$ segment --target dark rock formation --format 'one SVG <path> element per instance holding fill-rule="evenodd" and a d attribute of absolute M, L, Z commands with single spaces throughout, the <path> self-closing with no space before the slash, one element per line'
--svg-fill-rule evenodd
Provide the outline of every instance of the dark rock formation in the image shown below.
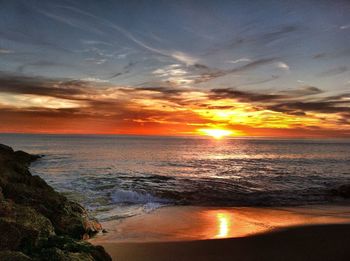
<path fill-rule="evenodd" d="M 29 172 L 28 168 L 31 162 L 39 158 L 41 156 L 31 155 L 22 151 L 13 151 L 13 149 L 5 145 L 0 145 L 0 260 L 112 260 L 102 247 L 92 245 L 81 240 L 90 237 L 102 229 L 101 225 L 95 220 L 90 218 L 84 208 L 77 203 L 70 201 L 52 188 L 42 179 L 38 176 L 34 176 Z"/>
<path fill-rule="evenodd" d="M 338 187 L 339 188 L 334 189 L 331 191 L 334 195 L 339 196 L 345 198 L 350 198 L 350 184 L 345 184 Z"/>

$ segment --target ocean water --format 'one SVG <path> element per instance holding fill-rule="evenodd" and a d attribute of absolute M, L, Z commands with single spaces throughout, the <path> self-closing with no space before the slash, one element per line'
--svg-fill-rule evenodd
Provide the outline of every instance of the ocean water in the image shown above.
<path fill-rule="evenodd" d="M 178 204 L 210 206 L 279 206 L 327 203 L 338 200 L 329 191 L 333 188 L 350 181 L 350 140 L 337 139 L 329 140 L 297 140 L 239 139 L 227 139 L 217 140 L 209 138 L 118 136 L 84 135 L 48 135 L 0 134 L 0 142 L 11 146 L 15 149 L 45 156 L 31 166 L 32 173 L 41 176 L 56 189 L 66 194 L 69 198 L 79 201 L 101 220 L 110 220 L 128 217 L 150 211 L 161 206 Z"/>

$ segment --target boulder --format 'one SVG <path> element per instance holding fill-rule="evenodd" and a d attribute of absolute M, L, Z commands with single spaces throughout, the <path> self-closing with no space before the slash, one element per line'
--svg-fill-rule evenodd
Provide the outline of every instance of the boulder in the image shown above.
<path fill-rule="evenodd" d="M 102 229 L 101 225 L 94 219 L 89 216 L 87 211 L 80 205 L 67 199 L 66 197 L 57 192 L 44 181 L 41 177 L 32 175 L 28 169 L 31 162 L 41 157 L 32 155 L 22 151 L 14 151 L 9 147 L 0 143 L 0 260 L 99 260 L 103 261 L 112 260 L 102 247 L 94 246 L 87 242 L 80 240 L 92 236 Z"/>
<path fill-rule="evenodd" d="M 21 252 L 17 251 L 0 251 L 0 260 L 3 261 L 31 261 L 34 260 Z"/>
<path fill-rule="evenodd" d="M 0 250 L 9 249 L 9 250 L 30 249 L 36 246 L 40 239 L 50 237 L 48 236 L 54 235 L 54 229 L 49 219 L 44 216 L 33 209 L 29 207 L 18 205 L 10 201 L 2 201 L 0 208 Z"/>
<path fill-rule="evenodd" d="M 333 194 L 336 194 L 334 195 L 339 196 L 345 198 L 350 198 L 350 184 L 344 184 L 333 190 L 332 189 Z"/>

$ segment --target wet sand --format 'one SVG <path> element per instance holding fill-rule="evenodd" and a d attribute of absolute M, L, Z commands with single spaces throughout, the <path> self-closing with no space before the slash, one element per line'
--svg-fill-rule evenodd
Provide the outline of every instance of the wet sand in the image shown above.
<path fill-rule="evenodd" d="M 103 245 L 112 256 L 114 260 L 249 260 L 350 260 L 350 249 L 348 245 L 350 234 L 350 206 L 313 206 L 311 207 L 279 208 L 218 208 L 196 207 L 168 207 L 160 209 L 149 214 L 137 216 L 121 221 L 106 222 L 104 225 L 110 233 L 94 238 L 91 243 Z"/>

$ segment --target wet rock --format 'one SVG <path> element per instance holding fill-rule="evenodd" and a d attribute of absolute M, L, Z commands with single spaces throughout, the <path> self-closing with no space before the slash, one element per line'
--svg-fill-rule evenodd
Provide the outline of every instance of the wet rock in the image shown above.
<path fill-rule="evenodd" d="M 99 261 L 112 260 L 109 256 L 101 246 L 94 246 L 89 243 L 85 241 L 76 241 L 69 237 L 65 236 L 52 236 L 45 242 L 43 242 L 42 248 L 44 253 L 52 251 L 56 252 L 56 254 L 62 257 L 67 255 L 73 257 L 79 254 L 83 255 L 87 258 L 82 260 L 95 260 Z M 57 252 L 57 249 L 62 250 Z M 57 259 L 60 260 L 65 260 L 63 259 Z M 71 260 L 73 259 L 68 259 Z"/>
<path fill-rule="evenodd" d="M 30 163 L 40 157 L 21 151 L 14 152 L 10 147 L 0 144 L 0 250 L 4 258 L 0 256 L 0 260 L 5 260 L 5 253 L 7 258 L 14 258 L 8 260 L 31 260 L 31 257 L 40 260 L 112 260 L 103 248 L 94 246 L 86 242 L 80 241 L 83 237 L 89 238 L 102 229 L 101 225 L 95 220 L 90 217 L 85 209 L 77 203 L 69 201 L 66 197 L 55 191 L 39 176 L 33 176 L 28 169 Z"/>
<path fill-rule="evenodd" d="M 45 238 L 54 234 L 54 229 L 49 219 L 48 219 L 30 207 L 22 206 L 16 204 L 10 201 L 1 201 L 0 212 L 0 249 L 4 249 L 17 250 L 21 248 L 30 249 L 36 246 L 38 242 L 41 238 Z"/>
<path fill-rule="evenodd" d="M 0 251 L 0 260 L 3 261 L 31 261 L 34 260 L 21 252 L 17 251 Z"/>
<path fill-rule="evenodd" d="M 21 231 L 14 225 L 16 224 L 7 223 L 9 222 L 0 221 L 0 229 L 1 233 L 0 238 L 0 251 L 3 250 L 14 250 L 19 249 L 21 241 Z"/>
<path fill-rule="evenodd" d="M 83 260 L 90 261 L 94 261 L 93 257 L 89 254 L 85 253 L 78 253 L 66 252 L 58 248 L 53 247 L 55 248 L 44 249 L 41 253 L 40 259 L 42 260 L 59 261 L 79 261 Z"/>
<path fill-rule="evenodd" d="M 350 198 L 350 184 L 344 184 L 337 188 L 332 190 L 332 193 L 337 196 L 339 196 L 345 198 Z"/>
<path fill-rule="evenodd" d="M 2 144 L 0 144 L 0 153 L 4 153 L 4 152 L 8 153 L 12 153 L 14 152 L 12 148 L 6 145 Z"/>
<path fill-rule="evenodd" d="M 2 192 L 2 188 L 0 186 L 0 203 L 3 199 L 4 201 L 4 196 Z"/>
<path fill-rule="evenodd" d="M 40 158 L 42 156 L 38 155 L 35 155 L 29 154 L 25 152 L 21 151 L 16 151 L 15 153 L 14 151 L 14 156 L 15 156 L 17 161 L 22 162 L 28 164 L 29 164 L 34 161 Z"/>

